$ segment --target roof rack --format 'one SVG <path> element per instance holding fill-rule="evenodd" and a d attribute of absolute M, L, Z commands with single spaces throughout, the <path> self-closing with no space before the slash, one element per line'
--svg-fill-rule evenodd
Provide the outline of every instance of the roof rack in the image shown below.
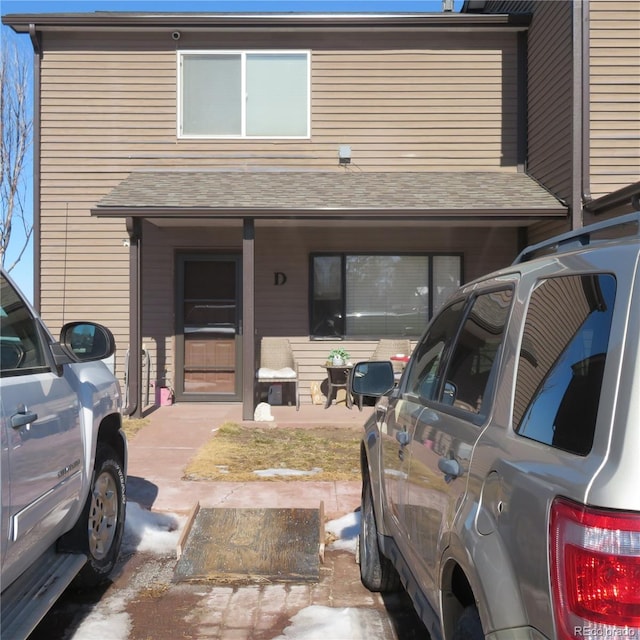
<path fill-rule="evenodd" d="M 519 264 L 531 260 L 539 255 L 549 255 L 563 252 L 589 245 L 592 241 L 592 236 L 600 234 L 605 230 L 628 225 L 634 225 L 635 229 L 628 233 L 621 233 L 612 237 L 640 237 L 640 211 L 617 217 L 558 235 L 531 246 L 526 247 L 516 258 L 512 264 Z M 612 235 L 608 237 L 593 238 L 593 241 L 611 239 Z"/>

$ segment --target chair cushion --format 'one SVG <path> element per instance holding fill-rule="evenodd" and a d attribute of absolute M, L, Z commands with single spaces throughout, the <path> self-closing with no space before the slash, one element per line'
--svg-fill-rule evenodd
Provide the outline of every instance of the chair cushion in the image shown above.
<path fill-rule="evenodd" d="M 296 372 L 289 367 L 282 368 L 277 370 L 271 369 L 264 367 L 258 369 L 257 375 L 258 379 L 296 379 Z"/>

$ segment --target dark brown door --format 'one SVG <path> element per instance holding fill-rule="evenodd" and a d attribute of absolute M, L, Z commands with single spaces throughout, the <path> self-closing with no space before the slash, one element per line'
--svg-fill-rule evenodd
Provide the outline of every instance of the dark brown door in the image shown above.
<path fill-rule="evenodd" d="M 241 325 L 240 308 L 240 255 L 229 255 L 184 255 L 178 257 L 177 354 L 177 367 L 179 379 L 175 388 L 178 400 L 210 400 L 233 401 L 240 400 L 240 329 Z"/>

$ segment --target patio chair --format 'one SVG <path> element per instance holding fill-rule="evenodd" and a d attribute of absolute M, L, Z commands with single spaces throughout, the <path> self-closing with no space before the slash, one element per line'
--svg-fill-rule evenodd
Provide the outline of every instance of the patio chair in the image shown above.
<path fill-rule="evenodd" d="M 407 356 L 411 353 L 411 344 L 409 339 L 380 339 L 371 359 L 374 360 L 389 360 L 392 356 L 401 354 Z M 391 360 L 393 367 L 396 380 L 400 378 L 405 366 L 405 362 Z"/>
<path fill-rule="evenodd" d="M 370 359 L 370 360 L 375 361 L 390 360 L 394 371 L 394 378 L 397 384 L 400 379 L 406 363 L 402 361 L 391 360 L 391 356 L 401 355 L 408 356 L 411 351 L 411 344 L 409 339 L 380 339 Z M 355 401 L 361 411 L 366 398 L 361 395 L 354 395 Z M 374 399 L 368 399 L 367 402 L 372 402 Z"/>
<path fill-rule="evenodd" d="M 271 384 L 276 383 L 288 383 L 294 385 L 296 410 L 299 410 L 300 404 L 298 384 L 299 380 L 298 365 L 293 356 L 291 346 L 287 338 L 273 337 L 262 337 L 260 351 L 260 366 L 257 372 L 257 383 Z"/>

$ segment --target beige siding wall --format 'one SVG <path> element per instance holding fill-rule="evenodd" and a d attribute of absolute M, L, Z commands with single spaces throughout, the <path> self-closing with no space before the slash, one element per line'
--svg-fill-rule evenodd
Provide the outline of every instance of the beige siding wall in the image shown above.
<path fill-rule="evenodd" d="M 531 13 L 532 19 L 528 35 L 528 135 L 527 172 L 541 182 L 544 186 L 571 206 L 572 202 L 572 124 L 573 120 L 572 69 L 572 2 L 568 0 L 504 0 L 487 3 L 487 11 Z M 571 223 L 567 222 L 544 222 L 529 227 L 527 242 L 532 244 L 569 229 Z"/>
<path fill-rule="evenodd" d="M 529 76 L 528 121 L 528 172 L 554 193 L 571 204 L 572 150 L 572 13 L 571 2 L 562 0 L 551 2 L 539 2 L 532 5 L 535 11 L 529 33 L 528 72 Z"/>
<path fill-rule="evenodd" d="M 595 199 L 640 180 L 640 3 L 636 0 L 591 0 L 589 4 L 590 10 L 590 58 L 589 63 L 590 85 L 590 168 L 591 194 Z"/>
<path fill-rule="evenodd" d="M 312 134 L 310 140 L 179 140 L 176 135 L 177 52 L 152 41 L 147 45 L 155 51 L 139 51 L 123 46 L 120 52 L 113 41 L 78 40 L 78 36 L 46 36 L 43 64 L 42 110 L 43 126 L 42 149 L 60 171 L 78 166 L 98 184 L 111 183 L 131 169 L 180 165 L 186 167 L 282 166 L 337 170 L 338 145 L 351 144 L 354 165 L 365 170 L 516 170 L 516 78 L 515 35 L 469 35 L 464 38 L 464 48 L 451 46 L 451 36 L 405 34 L 388 42 L 388 48 L 380 47 L 390 36 L 363 40 L 361 52 L 341 49 L 326 35 L 314 49 L 314 38 L 281 40 L 255 44 L 238 38 L 217 38 L 218 48 L 268 45 L 312 48 Z M 186 35 L 179 41 L 182 48 L 210 48 L 208 41 Z"/>
<path fill-rule="evenodd" d="M 128 343 L 129 258 L 124 221 L 93 219 L 88 211 L 133 170 L 168 168 L 213 169 L 265 167 L 283 169 L 343 170 L 337 164 L 338 145 L 351 144 L 354 171 L 477 170 L 516 171 L 516 37 L 514 33 L 482 35 L 396 34 L 281 34 L 277 37 L 243 37 L 236 34 L 215 34 L 216 48 L 305 48 L 312 51 L 312 134 L 310 140 L 178 140 L 176 132 L 177 59 L 175 44 L 167 34 L 44 34 L 41 85 L 41 314 L 54 329 L 65 321 L 87 317 L 106 323 L 115 333 L 118 346 L 116 362 L 121 375 Z M 144 280 L 156 294 L 145 302 L 145 334 L 153 349 L 165 352 L 166 367 L 172 367 L 173 280 L 165 278 L 173 247 L 240 245 L 239 236 L 216 232 L 185 231 L 180 240 L 153 248 L 155 230 L 147 232 Z M 257 258 L 286 271 L 301 292 L 306 286 L 308 255 L 298 246 L 285 260 L 277 244 L 263 245 Z M 286 317 L 294 335 L 306 329 L 306 300 L 284 300 L 289 307 Z M 259 324 L 277 325 L 283 311 L 269 298 L 259 300 Z M 210 48 L 213 36 L 182 34 L 180 48 Z M 271 283 L 272 265 L 263 272 L 259 263 L 258 290 Z M 325 249 L 344 242 L 339 236 L 326 238 Z"/>
<path fill-rule="evenodd" d="M 538 180 L 553 193 L 571 205 L 572 199 L 572 63 L 572 0 L 496 0 L 485 3 L 485 13 L 530 13 L 532 18 L 528 34 L 528 131 L 527 172 Z M 565 222 L 544 222 L 528 227 L 528 242 L 533 243 L 569 229 L 569 221 Z"/>

